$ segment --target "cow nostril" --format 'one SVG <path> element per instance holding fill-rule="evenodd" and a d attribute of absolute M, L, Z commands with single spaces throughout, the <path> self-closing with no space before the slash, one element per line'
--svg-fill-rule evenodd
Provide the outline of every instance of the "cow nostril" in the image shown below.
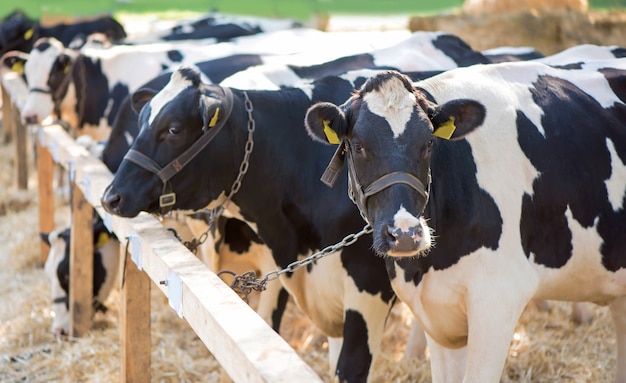
<path fill-rule="evenodd" d="M 393 227 L 388 225 L 386 225 L 385 230 L 386 235 L 387 235 L 389 240 L 392 241 L 396 241 L 398 237 L 399 231 L 399 229 Z"/>
<path fill-rule="evenodd" d="M 121 196 L 119 193 L 115 192 L 110 189 L 107 189 L 101 199 L 101 202 L 104 208 L 109 211 L 115 210 L 118 208 L 121 201 Z"/>

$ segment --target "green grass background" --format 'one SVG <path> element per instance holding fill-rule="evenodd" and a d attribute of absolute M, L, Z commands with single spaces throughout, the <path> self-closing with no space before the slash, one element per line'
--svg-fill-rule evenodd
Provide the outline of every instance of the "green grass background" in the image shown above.
<path fill-rule="evenodd" d="M 354 14 L 377 15 L 404 14 L 429 14 L 454 10 L 462 5 L 463 0 L 178 0 L 19 0 L 0 0 L 0 17 L 18 8 L 23 10 L 31 17 L 40 18 L 47 15 L 56 16 L 82 17 L 105 13 L 117 14 L 124 13 L 155 13 L 159 14 L 194 13 L 203 13 L 213 10 L 217 10 L 223 13 L 253 15 L 272 17 L 292 18 L 307 21 L 315 14 Z M 591 0 L 590 4 L 593 9 L 622 8 L 626 7 L 626 0 Z"/>

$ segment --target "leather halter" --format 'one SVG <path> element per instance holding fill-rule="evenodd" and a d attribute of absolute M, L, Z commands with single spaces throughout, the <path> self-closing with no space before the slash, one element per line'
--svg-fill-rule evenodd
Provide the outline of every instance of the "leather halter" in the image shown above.
<path fill-rule="evenodd" d="M 364 187 L 358 179 L 351 150 L 351 144 L 349 140 L 343 139 L 332 158 L 321 179 L 327 186 L 332 187 L 343 167 L 344 162 L 348 162 L 348 192 L 351 199 L 357 206 L 363 218 L 369 223 L 366 204 L 369 197 L 385 189 L 397 184 L 404 184 L 409 186 L 415 190 L 427 201 L 429 197 L 430 178 L 426 187 L 416 176 L 406 172 L 396 171 L 389 173 L 383 175 Z"/>
<path fill-rule="evenodd" d="M 208 145 L 220 131 L 228 119 L 233 109 L 233 95 L 231 90 L 224 86 L 223 89 L 226 99 L 224 103 L 226 109 L 225 113 L 214 127 L 205 129 L 205 132 L 184 152 L 164 167 L 162 167 L 152 159 L 140 152 L 131 148 L 123 159 L 130 161 L 139 166 L 157 175 L 163 183 L 162 193 L 159 198 L 159 204 L 161 215 L 170 211 L 176 202 L 176 197 L 175 193 L 171 191 L 170 179 L 179 172 Z"/>

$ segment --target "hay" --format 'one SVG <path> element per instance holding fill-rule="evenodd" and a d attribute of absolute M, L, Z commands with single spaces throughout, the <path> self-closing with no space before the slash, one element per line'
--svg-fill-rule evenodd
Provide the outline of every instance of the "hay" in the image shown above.
<path fill-rule="evenodd" d="M 0 382 L 119 382 L 119 334 L 118 330 L 119 294 L 115 290 L 106 302 L 109 312 L 96 314 L 92 330 L 82 339 L 57 339 L 51 333 L 50 296 L 49 287 L 41 265 L 39 251 L 36 180 L 31 177 L 29 191 L 16 191 L 14 183 L 12 164 L 13 147 L 0 145 L 0 202 L 9 207 L 0 217 L 0 279 L 3 287 L 0 291 L 0 366 Z M 615 369 L 615 343 L 612 324 L 607 309 L 593 306 L 593 321 L 587 325 L 575 325 L 569 320 L 570 304 L 554 302 L 548 311 L 540 311 L 531 306 L 525 311 L 518 325 L 503 376 L 502 382 L 607 382 L 612 380 Z M 152 356 L 151 373 L 153 382 L 220 382 L 221 372 L 219 365 L 184 320 L 179 319 L 169 307 L 163 294 L 152 286 Z M 412 317 L 404 304 L 399 304 L 393 309 L 385 334 L 382 357 L 375 362 L 372 379 L 374 383 L 399 382 L 430 382 L 430 369 L 426 360 L 402 361 L 405 340 L 409 332 Z M 326 340 L 291 302 L 280 332 L 308 364 L 327 382 L 331 381 L 328 370 Z M 54 221 L 59 227 L 68 221 L 67 201 L 59 197 Z"/>

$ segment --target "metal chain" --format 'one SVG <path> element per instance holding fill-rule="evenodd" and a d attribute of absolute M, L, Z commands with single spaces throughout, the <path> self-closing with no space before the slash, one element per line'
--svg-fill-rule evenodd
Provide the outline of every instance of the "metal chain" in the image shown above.
<path fill-rule="evenodd" d="M 249 167 L 249 159 L 254 147 L 253 135 L 255 130 L 255 122 L 252 115 L 253 110 L 253 106 L 247 94 L 244 90 L 243 93 L 245 99 L 244 104 L 248 117 L 247 125 L 248 133 L 245 149 L 244 157 L 239 168 L 239 173 L 231 188 L 230 192 L 222 204 L 214 209 L 205 209 L 201 210 L 209 213 L 208 227 L 206 231 L 202 233 L 198 239 L 192 239 L 192 241 L 184 242 L 184 245 L 195 254 L 198 247 L 204 243 L 208 238 L 208 234 L 213 228 L 217 218 L 223 213 L 227 206 L 231 201 L 233 197 L 240 189 L 243 178 L 247 172 Z"/>
<path fill-rule="evenodd" d="M 276 270 L 266 273 L 262 279 L 256 279 L 256 274 L 254 270 L 249 271 L 239 275 L 229 270 L 222 270 L 217 273 L 218 276 L 225 273 L 232 275 L 234 279 L 230 286 L 235 292 L 239 294 L 246 303 L 248 302 L 248 296 L 252 290 L 261 292 L 266 290 L 267 282 L 277 279 L 282 274 L 289 272 L 293 272 L 337 251 L 342 248 L 353 244 L 363 235 L 371 233 L 373 229 L 368 224 L 359 232 L 355 234 L 350 234 L 343 238 L 340 242 L 325 248 L 304 259 L 292 262 L 285 268 L 281 270 Z"/>

